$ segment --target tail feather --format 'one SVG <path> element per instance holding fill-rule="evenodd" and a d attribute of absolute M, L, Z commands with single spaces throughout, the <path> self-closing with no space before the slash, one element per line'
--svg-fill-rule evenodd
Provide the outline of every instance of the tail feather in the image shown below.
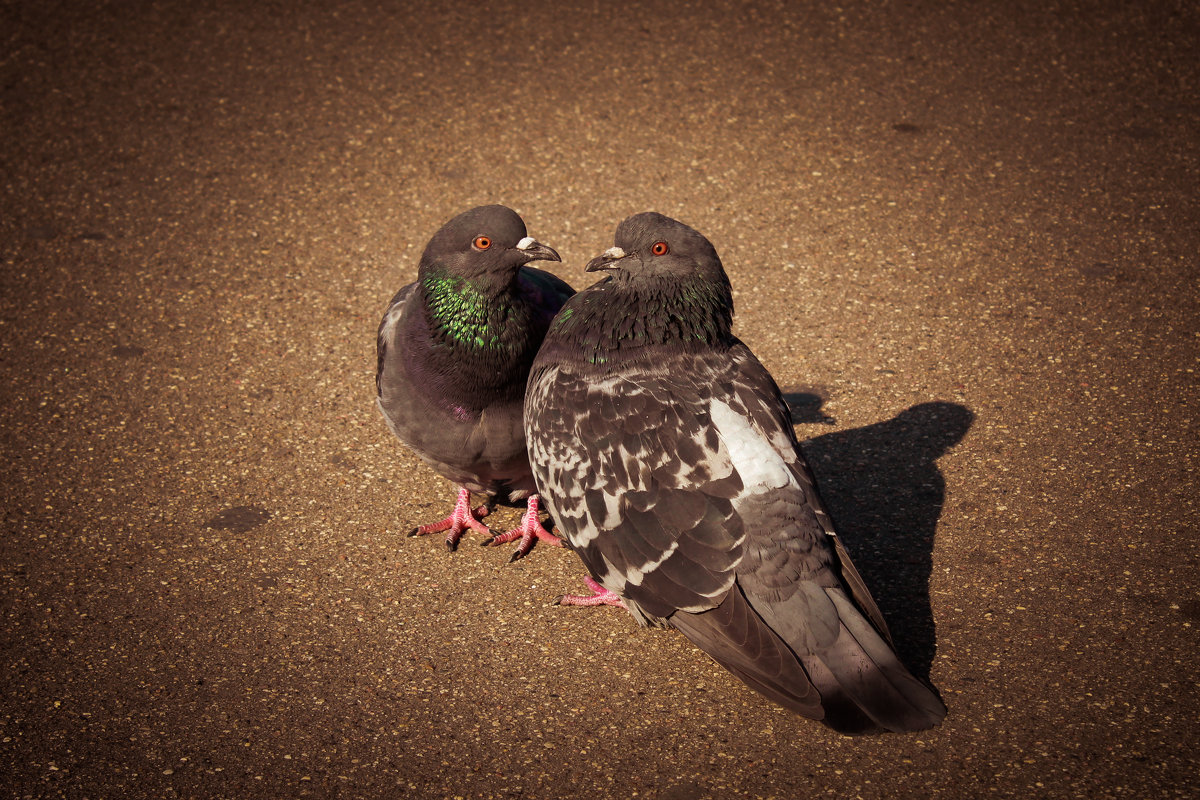
<path fill-rule="evenodd" d="M 900 661 L 892 648 L 860 613 L 850 600 L 840 589 L 828 589 L 828 593 L 836 606 L 842 623 L 842 634 L 828 654 L 821 654 L 841 683 L 853 697 L 858 698 L 863 711 L 883 727 L 895 731 L 910 731 L 926 729 L 940 722 L 946 714 L 945 706 L 932 690 L 914 676 Z M 836 658 L 832 653 L 844 653 L 843 658 L 849 661 L 850 670 L 833 668 L 832 663 Z M 860 672 L 855 668 L 865 659 L 870 669 Z"/>
<path fill-rule="evenodd" d="M 855 603 L 888 644 L 894 646 L 894 642 L 885 620 L 860 574 L 850 558 L 839 536 L 830 536 L 835 548 L 839 566 L 839 574 Z"/>
<path fill-rule="evenodd" d="M 822 718 L 822 699 L 785 643 L 758 617 L 736 584 L 718 608 L 697 614 L 677 611 L 670 619 L 671 624 L 698 647 L 758 692 L 803 716 L 815 719 Z"/>
<path fill-rule="evenodd" d="M 898 732 L 905 730 L 922 730 L 936 725 L 946 714 L 946 707 L 930 689 L 912 675 L 889 646 L 840 589 L 826 589 L 841 619 L 841 629 L 835 642 L 801 660 L 807 667 L 812 660 L 820 660 L 833 676 L 836 686 L 816 684 L 823 697 L 841 691 L 881 727 Z"/>
<path fill-rule="evenodd" d="M 881 636 L 840 589 L 825 590 L 840 619 L 834 641 L 812 648 L 812 634 L 785 639 L 765 621 L 737 584 L 717 608 L 698 614 L 678 612 L 671 617 L 672 625 L 751 688 L 770 699 L 802 715 L 817 720 L 842 733 L 853 734 L 882 730 L 911 731 L 926 729 L 940 722 L 945 714 L 945 707 L 932 691 L 910 674 Z M 769 616 L 778 619 L 782 609 L 774 608 Z M 780 627 L 804 627 L 789 624 Z"/>

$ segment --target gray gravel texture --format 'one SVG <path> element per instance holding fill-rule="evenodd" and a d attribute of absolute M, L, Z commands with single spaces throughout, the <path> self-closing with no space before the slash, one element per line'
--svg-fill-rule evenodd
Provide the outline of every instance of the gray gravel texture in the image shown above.
<path fill-rule="evenodd" d="M 1200 792 L 1197 365 L 1200 348 L 1200 13 L 1192 2 L 636 3 L 103 2 L 0 5 L 0 474 L 3 478 L 0 615 L 0 796 L 85 798 L 1188 797 Z M 409 281 L 427 237 L 455 212 L 489 201 L 512 205 L 565 260 L 553 270 L 576 285 L 626 214 L 657 209 L 699 228 L 717 245 L 735 287 L 738 330 L 788 392 L 807 451 L 850 548 L 891 623 L 905 661 L 936 685 L 950 709 L 944 726 L 922 734 L 846 739 L 759 699 L 673 632 L 640 630 L 618 609 L 558 609 L 551 599 L 583 586 L 576 556 L 547 546 L 508 566 L 509 551 L 403 537 L 410 526 L 447 513 L 453 488 L 393 441 L 373 408 L 374 327 L 394 289 Z"/>

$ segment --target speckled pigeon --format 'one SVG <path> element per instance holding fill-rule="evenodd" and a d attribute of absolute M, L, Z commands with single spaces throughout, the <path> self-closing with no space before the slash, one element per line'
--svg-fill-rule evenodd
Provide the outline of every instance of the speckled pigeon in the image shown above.
<path fill-rule="evenodd" d="M 597 600 L 623 604 L 641 624 L 674 627 L 753 689 L 788 708 L 845 733 L 922 730 L 939 723 L 946 711 L 940 699 L 898 661 L 882 616 L 834 530 L 794 435 L 789 411 L 774 380 L 746 346 L 730 333 L 733 309 L 730 285 L 714 246 L 696 230 L 655 212 L 628 217 L 616 230 L 615 245 L 587 265 L 587 271 L 606 271 L 608 278 L 573 296 L 555 319 L 530 374 L 525 416 L 532 463 L 544 504 L 599 586 Z"/>
<path fill-rule="evenodd" d="M 513 560 L 527 553 L 536 539 L 562 544 L 542 527 L 522 424 L 523 400 L 529 368 L 552 318 L 574 290 L 551 273 L 524 266 L 534 260 L 561 261 L 556 251 L 528 236 L 521 216 L 505 206 L 491 205 L 471 209 L 450 220 L 431 238 L 419 262 L 417 281 L 402 288 L 393 298 L 379 326 L 377 345 L 377 403 L 391 431 L 426 462 L 460 487 L 455 508 L 446 519 L 414 528 L 410 536 L 446 530 L 446 545 L 452 550 L 469 527 L 490 537 L 486 545 L 521 539 Z M 496 502 L 516 502 L 527 498 L 527 507 L 519 528 L 496 537 L 481 520 Z M 489 503 L 472 510 L 470 492 L 487 494 Z"/>

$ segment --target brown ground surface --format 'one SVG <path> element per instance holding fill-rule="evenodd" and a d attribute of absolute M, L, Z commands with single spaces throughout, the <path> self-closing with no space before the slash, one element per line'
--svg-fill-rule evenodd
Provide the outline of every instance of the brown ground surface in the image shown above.
<path fill-rule="evenodd" d="M 1200 19 L 1193 3 L 770 3 L 562 7 L 558 4 L 161 3 L 4 3 L 0 12 L 0 346 L 3 533 L 0 542 L 0 795 L 14 797 L 659 797 L 1185 797 L 1198 791 L 1198 353 L 1200 349 Z M 404 538 L 407 528 L 448 510 L 451 488 L 392 440 L 372 406 L 375 324 L 393 290 L 411 279 L 425 240 L 450 215 L 484 201 L 509 203 L 565 258 L 555 271 L 577 285 L 624 215 L 655 208 L 697 226 L 718 246 L 737 292 L 737 328 L 790 394 L 818 477 L 909 664 L 936 685 L 951 709 L 943 727 L 923 734 L 847 740 L 756 697 L 673 633 L 639 630 L 621 611 L 557 609 L 550 599 L 581 584 L 575 556 L 543 546 L 511 567 L 505 551 Z"/>

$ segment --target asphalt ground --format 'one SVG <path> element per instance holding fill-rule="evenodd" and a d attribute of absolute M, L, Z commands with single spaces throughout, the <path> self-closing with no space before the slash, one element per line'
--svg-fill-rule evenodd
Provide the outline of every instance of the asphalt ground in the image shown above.
<path fill-rule="evenodd" d="M 218 798 L 1190 797 L 1200 792 L 1197 365 L 1200 348 L 1200 13 L 1192 2 L 593 4 L 162 2 L 4 3 L 0 8 L 0 503 L 0 795 L 17 798 Z M 786 389 L 823 491 L 910 667 L 936 685 L 950 710 L 943 726 L 926 733 L 847 739 L 774 706 L 743 687 L 673 632 L 641 630 L 619 609 L 559 609 L 552 598 L 582 586 L 575 555 L 544 546 L 509 566 L 509 550 L 405 538 L 408 528 L 447 513 L 453 489 L 392 439 L 373 407 L 374 330 L 389 297 L 409 280 L 430 233 L 463 208 L 492 201 L 511 205 L 565 259 L 553 269 L 578 287 L 625 215 L 655 209 L 694 225 L 715 243 L 736 290 L 736 329 Z"/>

